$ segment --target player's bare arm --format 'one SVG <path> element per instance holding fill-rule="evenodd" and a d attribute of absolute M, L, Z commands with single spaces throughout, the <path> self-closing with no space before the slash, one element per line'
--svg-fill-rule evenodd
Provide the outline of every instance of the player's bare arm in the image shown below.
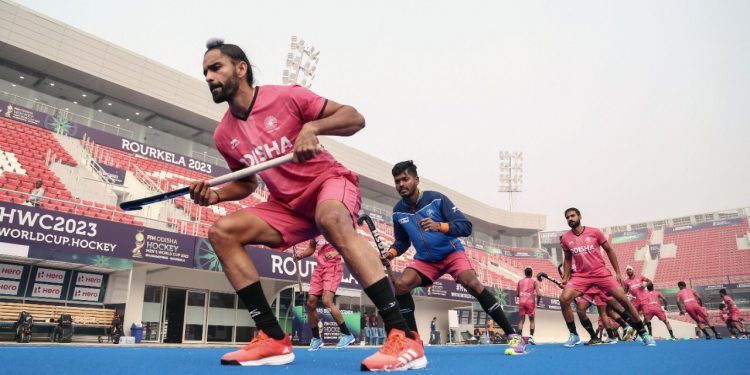
<path fill-rule="evenodd" d="M 322 152 L 317 137 L 321 135 L 344 136 L 351 136 L 365 127 L 365 118 L 353 107 L 344 105 L 328 100 L 328 101 L 321 117 L 317 120 L 304 124 L 297 137 L 294 148 L 294 161 L 303 162 L 313 158 Z"/>
<path fill-rule="evenodd" d="M 618 282 L 621 286 L 624 285 L 624 281 L 620 271 L 619 265 L 616 254 L 608 242 L 604 242 L 601 246 L 606 252 L 611 264 L 615 271 L 615 275 Z"/>
<path fill-rule="evenodd" d="M 315 251 L 317 247 L 317 241 L 314 239 L 310 239 L 312 240 L 308 241 L 308 245 L 303 251 L 299 252 L 295 252 L 294 256 L 295 260 L 303 259 L 312 255 Z"/>
<path fill-rule="evenodd" d="M 571 274 L 572 264 L 572 254 L 569 252 L 565 252 L 564 260 L 563 265 L 563 272 L 561 284 L 564 288 L 568 282 L 569 282 Z"/>
<path fill-rule="evenodd" d="M 240 200 L 248 196 L 254 192 L 258 185 L 257 177 L 254 175 L 244 179 L 238 180 L 225 184 L 219 189 L 211 189 L 208 184 L 208 181 L 198 181 L 191 183 L 189 189 L 190 195 L 190 199 L 197 204 L 201 206 L 208 206 L 217 204 L 226 201 L 235 201 Z"/>

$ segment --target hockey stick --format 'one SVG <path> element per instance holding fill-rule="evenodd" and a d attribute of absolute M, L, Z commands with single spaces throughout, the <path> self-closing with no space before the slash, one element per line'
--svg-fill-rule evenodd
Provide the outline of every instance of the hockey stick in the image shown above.
<path fill-rule="evenodd" d="M 370 230 L 373 238 L 380 254 L 380 258 L 385 258 L 386 251 L 383 244 L 381 240 L 377 229 L 373 221 L 368 215 L 364 214 L 359 217 L 356 223 L 361 226 L 364 221 Z M 390 263 L 386 268 L 389 277 L 394 284 L 396 279 L 395 279 Z"/>
<path fill-rule="evenodd" d="M 544 272 L 541 272 L 537 274 L 537 281 L 541 282 L 542 278 L 546 279 L 551 282 L 557 286 L 561 289 L 565 289 L 564 288 L 561 283 L 557 280 L 550 277 Z M 582 293 L 580 297 L 589 303 L 593 305 L 595 305 L 594 301 L 583 294 Z"/>
<path fill-rule="evenodd" d="M 290 153 L 283 156 L 273 159 L 248 167 L 208 180 L 208 185 L 211 187 L 245 178 L 271 168 L 290 162 L 294 155 Z M 179 189 L 139 199 L 127 201 L 120 203 L 120 208 L 126 211 L 138 210 L 147 205 L 172 199 L 189 193 L 189 185 Z"/>

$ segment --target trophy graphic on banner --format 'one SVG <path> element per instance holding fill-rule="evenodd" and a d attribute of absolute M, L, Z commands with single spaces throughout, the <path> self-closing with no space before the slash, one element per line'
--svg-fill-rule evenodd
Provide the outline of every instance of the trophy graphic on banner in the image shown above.
<path fill-rule="evenodd" d="M 143 231 L 138 231 L 135 236 L 135 247 L 132 252 L 132 257 L 135 258 L 143 258 L 142 254 L 141 253 L 141 249 L 143 248 L 145 241 L 145 236 L 143 235 Z"/>

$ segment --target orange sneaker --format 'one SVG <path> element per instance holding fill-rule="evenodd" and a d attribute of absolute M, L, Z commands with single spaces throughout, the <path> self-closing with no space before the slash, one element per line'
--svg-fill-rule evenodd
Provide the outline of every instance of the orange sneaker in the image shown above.
<path fill-rule="evenodd" d="M 291 341 L 287 333 L 281 340 L 276 340 L 268 336 L 261 330 L 255 338 L 248 344 L 236 351 L 225 354 L 221 359 L 221 365 L 228 365 L 255 366 L 266 365 L 284 365 L 292 362 L 295 357 L 292 348 Z"/>
<path fill-rule="evenodd" d="M 392 329 L 387 338 L 383 346 L 379 351 L 365 359 L 361 365 L 361 371 L 403 371 L 411 369 L 421 369 L 427 366 L 428 362 L 425 356 L 421 340 L 411 339 L 407 337 L 403 331 L 396 329 Z"/>

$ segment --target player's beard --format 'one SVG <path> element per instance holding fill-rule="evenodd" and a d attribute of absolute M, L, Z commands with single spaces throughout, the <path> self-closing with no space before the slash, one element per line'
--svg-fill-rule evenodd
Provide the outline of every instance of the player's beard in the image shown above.
<path fill-rule="evenodd" d="M 237 91 L 239 84 L 239 80 L 237 76 L 231 76 L 226 82 L 218 86 L 210 87 L 211 92 L 213 100 L 216 104 L 221 103 L 231 99 Z M 217 87 L 221 88 L 217 94 L 213 89 Z"/>
<path fill-rule="evenodd" d="M 580 226 L 580 221 L 569 221 L 568 224 L 571 229 L 574 229 Z"/>

